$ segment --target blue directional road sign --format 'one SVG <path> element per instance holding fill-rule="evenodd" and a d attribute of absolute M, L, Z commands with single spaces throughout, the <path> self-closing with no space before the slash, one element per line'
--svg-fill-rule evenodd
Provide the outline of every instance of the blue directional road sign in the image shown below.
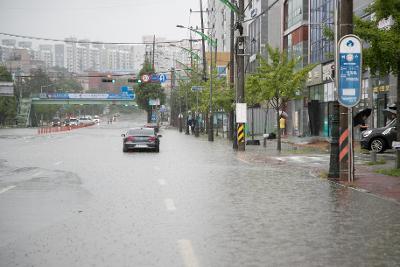
<path fill-rule="evenodd" d="M 157 74 L 152 74 L 151 77 L 151 82 L 159 82 L 159 75 Z"/>
<path fill-rule="evenodd" d="M 162 83 L 166 81 L 167 79 L 167 78 L 166 74 L 161 73 L 160 75 L 159 73 L 159 81 Z"/>
<path fill-rule="evenodd" d="M 342 105 L 349 108 L 353 107 L 359 103 L 361 96 L 361 85 L 362 63 L 362 45 L 360 40 L 357 36 L 353 35 L 346 35 L 340 39 L 338 45 L 339 49 L 338 54 L 338 69 L 337 67 L 338 75 L 337 74 L 338 82 L 338 100 L 340 103 Z"/>
<path fill-rule="evenodd" d="M 132 87 L 126 86 L 121 86 L 120 90 L 122 95 L 126 95 L 133 99 L 135 99 L 135 94 Z"/>

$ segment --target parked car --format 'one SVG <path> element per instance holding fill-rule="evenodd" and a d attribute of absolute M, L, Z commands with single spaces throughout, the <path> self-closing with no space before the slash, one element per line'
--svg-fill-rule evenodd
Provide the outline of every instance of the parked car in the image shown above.
<path fill-rule="evenodd" d="M 58 118 L 53 118 L 52 122 L 52 126 L 55 127 L 61 126 L 61 120 Z"/>
<path fill-rule="evenodd" d="M 79 120 L 76 118 L 70 118 L 69 121 L 69 125 L 72 126 L 78 126 L 79 124 Z"/>
<path fill-rule="evenodd" d="M 392 148 L 392 142 L 396 140 L 397 133 L 396 128 L 396 119 L 392 119 L 385 127 L 372 129 L 362 132 L 361 145 L 362 148 L 367 149 L 373 151 L 377 153 L 381 153 L 388 149 Z"/>
<path fill-rule="evenodd" d="M 158 153 L 160 144 L 159 138 L 162 136 L 157 134 L 153 128 L 147 128 L 143 127 L 141 128 L 132 128 L 128 130 L 126 134 L 122 134 L 123 140 L 123 152 L 127 152 L 131 149 L 141 149 L 152 150 Z"/>

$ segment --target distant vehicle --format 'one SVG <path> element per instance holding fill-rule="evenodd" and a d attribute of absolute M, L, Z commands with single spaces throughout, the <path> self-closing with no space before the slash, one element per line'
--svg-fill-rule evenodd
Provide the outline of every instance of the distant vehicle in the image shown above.
<path fill-rule="evenodd" d="M 69 125 L 72 126 L 78 126 L 79 124 L 79 120 L 76 118 L 70 118 L 69 121 Z"/>
<path fill-rule="evenodd" d="M 143 126 L 146 128 L 150 128 L 154 129 L 157 134 L 159 131 L 159 125 L 156 123 L 147 123 L 147 124 Z"/>
<path fill-rule="evenodd" d="M 127 152 L 131 149 L 141 149 L 152 150 L 155 152 L 159 152 L 160 143 L 159 139 L 161 136 L 156 133 L 154 129 L 150 128 L 130 128 L 126 134 L 122 134 L 123 140 L 123 152 Z"/>
<path fill-rule="evenodd" d="M 361 145 L 362 148 L 367 149 L 373 151 L 377 153 L 381 153 L 388 149 L 392 148 L 392 142 L 396 140 L 397 133 L 396 128 L 396 119 L 391 120 L 385 127 L 372 129 L 362 132 Z"/>
<path fill-rule="evenodd" d="M 70 120 L 69 119 L 65 119 L 62 124 L 64 126 L 70 126 Z"/>
<path fill-rule="evenodd" d="M 52 126 L 55 127 L 61 126 L 61 120 L 58 118 L 53 118 L 52 122 Z"/>
<path fill-rule="evenodd" d="M 85 116 L 87 117 L 80 117 L 79 120 L 79 124 L 82 125 L 86 125 L 93 124 L 93 121 L 90 116 Z"/>
<path fill-rule="evenodd" d="M 100 120 L 99 116 L 95 115 L 93 119 L 93 122 L 98 124 L 99 122 L 100 124 Z"/>

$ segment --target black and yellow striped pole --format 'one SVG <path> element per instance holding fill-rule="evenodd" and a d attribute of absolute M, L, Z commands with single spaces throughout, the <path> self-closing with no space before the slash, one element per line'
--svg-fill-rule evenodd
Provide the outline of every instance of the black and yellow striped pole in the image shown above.
<path fill-rule="evenodd" d="M 238 149 L 240 150 L 244 150 L 245 142 L 245 124 L 243 123 L 237 123 L 237 135 Z"/>

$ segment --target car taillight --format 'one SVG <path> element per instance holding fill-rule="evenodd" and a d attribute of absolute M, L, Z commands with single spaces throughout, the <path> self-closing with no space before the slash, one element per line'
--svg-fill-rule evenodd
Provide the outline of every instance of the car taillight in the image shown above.
<path fill-rule="evenodd" d="M 128 136 L 126 139 L 126 141 L 133 141 L 136 139 L 132 136 Z"/>
<path fill-rule="evenodd" d="M 156 137 L 152 136 L 148 138 L 148 141 L 151 142 L 155 142 L 156 141 Z"/>

